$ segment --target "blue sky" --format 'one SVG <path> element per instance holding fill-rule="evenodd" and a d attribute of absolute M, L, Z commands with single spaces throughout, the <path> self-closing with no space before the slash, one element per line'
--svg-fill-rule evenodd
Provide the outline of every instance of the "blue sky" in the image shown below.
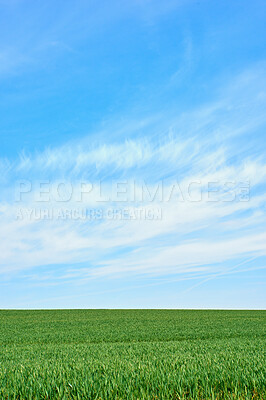
<path fill-rule="evenodd" d="M 192 0 L 76 1 L 0 0 L 0 190 L 0 308 L 265 308 L 266 225 L 266 159 L 265 155 L 266 123 L 266 89 L 265 2 Z"/>

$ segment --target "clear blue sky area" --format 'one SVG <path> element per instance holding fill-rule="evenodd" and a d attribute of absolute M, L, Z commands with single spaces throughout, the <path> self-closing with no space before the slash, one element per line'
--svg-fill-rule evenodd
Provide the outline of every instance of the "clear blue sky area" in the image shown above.
<path fill-rule="evenodd" d="M 265 308 L 266 231 L 266 156 L 265 152 L 266 126 L 266 5 L 264 1 L 167 0 L 85 1 L 0 0 L 0 308 Z"/>

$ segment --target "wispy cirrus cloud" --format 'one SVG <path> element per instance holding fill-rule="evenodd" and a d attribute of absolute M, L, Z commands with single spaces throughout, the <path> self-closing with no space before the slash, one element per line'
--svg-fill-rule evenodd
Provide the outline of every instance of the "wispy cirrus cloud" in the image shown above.
<path fill-rule="evenodd" d="M 223 271 L 229 263 L 237 263 L 247 257 L 256 257 L 260 259 L 266 256 L 266 239 L 263 228 L 266 222 L 265 211 L 266 164 L 260 141 L 255 141 L 248 150 L 242 143 L 242 138 L 265 126 L 265 117 L 262 112 L 262 106 L 266 101 L 262 91 L 249 102 L 249 92 L 256 81 L 257 68 L 254 73 L 247 73 L 235 80 L 233 91 L 225 88 L 223 94 L 211 104 L 207 104 L 182 115 L 169 115 L 119 127 L 115 125 L 105 129 L 118 132 L 113 141 L 94 140 L 91 136 L 33 153 L 22 152 L 16 160 L 2 160 L 1 167 L 5 181 L 0 211 L 1 224 L 0 235 L 1 240 L 0 271 L 6 276 L 18 274 L 26 279 L 43 280 L 47 272 L 32 273 L 54 265 L 48 280 L 52 285 L 64 281 L 77 282 L 88 279 L 100 279 L 104 277 L 155 276 L 163 278 L 169 275 L 187 277 L 193 275 L 202 276 Z M 46 216 L 38 217 L 41 210 L 72 210 L 82 208 L 88 210 L 120 210 L 126 208 L 130 211 L 156 209 L 161 210 L 161 218 L 155 219 L 138 217 L 134 219 L 116 218 L 50 218 Z M 62 182 L 71 184 L 74 193 L 68 201 L 61 203 L 54 195 Z M 30 188 L 24 191 L 21 201 L 14 201 L 15 185 L 8 185 L 8 177 L 12 182 L 25 180 L 30 183 Z M 122 199 L 113 195 L 113 184 L 122 184 Z M 80 199 L 80 182 L 93 187 Z M 142 192 L 144 183 L 147 190 L 143 197 L 132 200 L 132 186 L 137 195 Z M 157 191 L 161 183 L 165 191 L 162 200 Z M 242 202 L 241 193 L 243 184 L 247 196 Z M 102 200 L 101 189 L 110 200 Z M 211 182 L 215 195 L 209 196 Z M 237 94 L 245 93 L 245 103 Z M 21 219 L 20 209 L 27 212 Z M 127 140 L 120 133 L 128 132 Z M 40 200 L 40 183 L 43 192 Z"/>

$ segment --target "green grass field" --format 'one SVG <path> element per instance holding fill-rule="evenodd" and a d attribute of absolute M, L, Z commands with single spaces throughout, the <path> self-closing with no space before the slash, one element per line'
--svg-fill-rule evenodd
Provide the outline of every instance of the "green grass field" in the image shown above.
<path fill-rule="evenodd" d="M 213 311 L 137 310 L 59 310 L 57 311 L 0 311 L 0 399 L 7 399 L 252 399 L 266 399 L 265 311 Z"/>

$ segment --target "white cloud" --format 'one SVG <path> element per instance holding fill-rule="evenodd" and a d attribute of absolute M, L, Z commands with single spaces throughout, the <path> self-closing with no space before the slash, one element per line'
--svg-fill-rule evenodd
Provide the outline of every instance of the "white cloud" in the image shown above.
<path fill-rule="evenodd" d="M 155 132 L 151 132 L 158 121 L 156 117 L 122 126 L 113 143 L 96 143 L 88 138 L 34 154 L 21 153 L 20 159 L 11 164 L 8 160 L 1 160 L 0 168 L 12 180 L 24 178 L 33 182 L 33 190 L 19 203 L 13 203 L 11 185 L 2 193 L 3 201 L 0 208 L 0 244 L 0 272 L 22 271 L 40 266 L 64 264 L 71 271 L 68 275 L 95 277 L 127 273 L 161 275 L 172 273 L 200 273 L 220 268 L 218 264 L 250 255 L 265 255 L 265 236 L 262 232 L 265 221 L 265 202 L 266 164 L 260 151 L 241 149 L 241 141 L 233 139 L 249 133 L 266 120 L 258 106 L 245 115 L 249 105 L 246 94 L 246 102 L 237 100 L 237 94 L 242 93 L 247 81 L 256 82 L 253 72 L 249 77 L 238 79 L 229 95 L 211 104 L 178 117 L 165 117 Z M 116 208 L 127 207 L 162 208 L 162 220 L 114 220 L 102 219 L 89 221 L 69 219 L 35 220 L 14 220 L 18 208 L 70 209 L 84 207 L 106 209 L 110 206 Z M 164 179 L 164 189 L 169 190 L 176 181 L 185 196 L 184 201 L 161 201 L 156 198 L 151 204 L 145 196 L 144 202 L 123 201 L 99 202 L 99 180 L 103 181 L 103 190 L 112 197 L 112 181 L 136 182 L 136 193 L 141 192 L 141 183 L 145 182 L 152 193 L 161 179 Z M 92 182 L 95 189 L 79 203 L 76 197 L 63 204 L 52 199 L 48 202 L 36 202 L 36 184 L 46 178 L 50 181 L 51 195 L 55 194 L 55 189 L 62 180 L 71 182 L 75 190 L 82 180 Z M 239 201 L 238 197 L 227 202 L 225 182 L 234 181 L 237 187 L 243 182 L 250 182 L 251 192 L 249 201 Z M 199 182 L 203 193 L 202 201 L 189 201 L 187 194 L 190 182 Z M 206 190 L 209 182 L 216 182 L 219 191 L 217 201 L 210 201 L 206 196 Z M 190 191 L 190 195 L 200 195 L 199 187 L 195 184 Z M 254 102 L 266 104 L 261 94 Z M 124 131 L 128 132 L 128 139 L 119 139 Z M 85 263 L 84 268 L 73 268 L 78 263 Z M 158 133 L 163 125 L 165 133 L 163 137 Z M 140 139 L 139 130 L 147 134 Z"/>

